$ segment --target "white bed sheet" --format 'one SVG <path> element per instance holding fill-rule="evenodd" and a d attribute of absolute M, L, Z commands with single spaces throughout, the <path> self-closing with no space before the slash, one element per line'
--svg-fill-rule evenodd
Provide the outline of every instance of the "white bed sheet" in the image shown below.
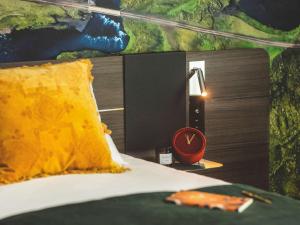
<path fill-rule="evenodd" d="M 0 219 L 27 212 L 63 205 L 103 199 L 111 197 L 120 196 L 131 194 L 151 192 L 170 191 L 177 191 L 204 187 L 230 184 L 226 182 L 208 177 L 177 170 L 139 159 L 126 155 L 122 155 L 125 161 L 129 163 L 131 171 L 120 174 L 94 174 L 72 175 L 55 176 L 35 179 L 28 181 L 15 184 L 0 186 Z"/>

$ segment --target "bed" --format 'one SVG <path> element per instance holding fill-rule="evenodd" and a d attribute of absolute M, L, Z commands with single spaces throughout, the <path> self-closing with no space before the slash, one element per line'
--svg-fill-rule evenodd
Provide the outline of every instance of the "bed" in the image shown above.
<path fill-rule="evenodd" d="M 120 224 L 227 224 L 298 224 L 300 218 L 299 214 L 300 202 L 277 194 L 264 191 L 250 186 L 233 184 L 217 179 L 176 170 L 165 166 L 139 159 L 123 154 L 124 160 L 129 163 L 131 171 L 121 174 L 66 175 L 35 179 L 30 181 L 0 187 L 0 196 L 1 202 L 0 225 L 21 225 L 59 224 L 63 225 L 74 224 L 94 225 L 99 224 L 111 225 Z M 254 191 L 272 199 L 273 203 L 271 206 L 260 202 L 256 202 L 241 214 L 208 209 L 203 209 L 179 206 L 164 202 L 164 198 L 173 192 L 193 189 L 201 190 L 213 193 L 230 194 L 240 196 L 242 190 Z"/>
<path fill-rule="evenodd" d="M 25 225 L 80 224 L 88 225 L 103 224 L 108 225 L 121 224 L 204 224 L 297 224 L 300 220 L 300 202 L 296 200 L 263 190 L 268 186 L 268 106 L 268 60 L 265 53 L 260 50 L 236 50 L 213 53 L 188 53 L 186 57 L 187 61 L 205 59 L 208 73 L 207 82 L 209 89 L 213 95 L 211 100 L 206 103 L 206 111 L 205 124 L 207 137 L 209 141 L 207 157 L 225 164 L 221 171 L 216 171 L 211 178 L 209 172 L 205 172 L 201 175 L 181 171 L 152 162 L 148 151 L 131 151 L 125 148 L 126 144 L 126 127 L 124 111 L 127 107 L 124 98 L 123 57 L 117 56 L 93 59 L 95 81 L 94 90 L 103 121 L 109 125 L 113 132 L 112 137 L 124 161 L 128 163 L 129 171 L 119 174 L 73 174 L 40 178 L 18 183 L 0 186 L 0 225 Z M 200 190 L 208 192 L 241 196 L 243 190 L 252 191 L 273 200 L 272 206 L 256 201 L 242 214 L 174 205 L 163 200 L 172 193 L 181 190 Z M 26 63 L 1 64 L 1 67 L 41 64 L 45 62 L 30 62 Z M 237 63 L 233 66 L 227 66 L 233 61 Z M 249 110 L 254 107 L 255 111 Z M 244 184 L 234 184 L 238 182 Z"/>
<path fill-rule="evenodd" d="M 130 165 L 131 171 L 120 174 L 103 174 L 75 175 L 55 176 L 46 178 L 36 179 L 22 183 L 5 186 L 0 187 L 0 198 L 2 203 L 7 203 L 1 207 L 0 218 L 2 219 L 8 216 L 16 215 L 21 213 L 33 211 L 46 208 L 95 200 L 99 200 L 114 197 L 142 193 L 160 192 L 185 190 L 220 185 L 228 185 L 229 183 L 220 180 L 176 170 L 154 163 L 139 159 L 123 154 L 124 160 Z"/>

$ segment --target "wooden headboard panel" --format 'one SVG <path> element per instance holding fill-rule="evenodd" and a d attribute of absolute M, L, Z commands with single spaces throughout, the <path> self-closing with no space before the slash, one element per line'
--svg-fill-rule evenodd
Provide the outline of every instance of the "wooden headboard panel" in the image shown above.
<path fill-rule="evenodd" d="M 205 107 L 205 120 L 206 134 L 208 142 L 206 158 L 224 163 L 224 167 L 218 171 L 213 173 L 215 177 L 233 182 L 240 182 L 264 188 L 268 187 L 268 148 L 269 142 L 268 138 L 269 132 L 269 65 L 267 53 L 260 49 L 242 49 L 240 50 L 231 50 L 208 52 L 188 52 L 186 62 L 188 67 L 189 61 L 196 61 L 205 60 L 206 68 L 206 84 L 209 94 Z M 123 56 L 112 56 L 92 59 L 94 65 L 93 74 L 95 78 L 93 86 L 101 114 L 103 122 L 107 123 L 113 131 L 113 137 L 120 152 L 125 152 L 124 115 L 124 90 L 123 67 Z M 38 64 L 45 63 L 45 62 L 33 62 L 0 64 L 0 67 L 7 67 Z M 148 152 L 142 152 L 140 157 L 149 158 Z M 209 175 L 212 170 L 207 170 L 202 173 Z M 60 61 L 51 61 L 55 63 Z"/>
<path fill-rule="evenodd" d="M 269 137 L 269 110 L 270 106 L 269 91 L 269 57 L 266 52 L 260 49 L 243 49 L 239 50 L 231 50 L 210 52 L 192 53 L 187 53 L 187 61 L 201 60 L 205 60 L 206 76 L 206 83 L 209 95 L 210 95 L 205 104 L 205 123 L 206 135 L 208 142 L 206 158 L 220 162 L 224 164 L 223 168 L 216 171 L 208 170 L 202 173 L 209 175 L 212 171 L 215 177 L 233 182 L 238 182 L 257 186 L 263 188 L 268 188 Z"/>

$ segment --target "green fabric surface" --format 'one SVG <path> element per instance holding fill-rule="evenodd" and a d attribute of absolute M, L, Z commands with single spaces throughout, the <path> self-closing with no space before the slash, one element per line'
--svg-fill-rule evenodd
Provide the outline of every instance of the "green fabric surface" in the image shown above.
<path fill-rule="evenodd" d="M 202 208 L 179 206 L 169 203 L 163 201 L 171 193 L 152 193 L 131 195 L 120 197 L 116 197 L 103 200 L 87 202 L 48 209 L 24 214 L 8 218 L 0 221 L 0 225 L 102 225 L 171 225 L 220 224 L 233 225 L 237 224 L 248 225 L 300 225 L 300 201 L 296 200 L 273 193 L 267 192 L 252 187 L 236 184 L 238 185 L 218 186 L 199 189 L 199 190 L 214 193 L 226 194 L 240 196 L 242 190 L 254 191 L 272 200 L 274 204 L 270 205 L 256 201 L 247 209 L 243 213 L 227 212 Z"/>

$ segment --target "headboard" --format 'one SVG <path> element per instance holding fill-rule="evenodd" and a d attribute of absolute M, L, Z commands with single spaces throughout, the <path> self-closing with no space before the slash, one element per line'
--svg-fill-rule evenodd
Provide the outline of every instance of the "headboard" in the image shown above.
<path fill-rule="evenodd" d="M 227 180 L 231 182 L 241 182 L 264 188 L 268 187 L 268 182 L 269 108 L 269 57 L 262 49 L 242 49 L 238 50 L 231 50 L 207 52 L 186 52 L 186 58 L 187 72 L 189 62 L 205 60 L 206 80 L 206 85 L 210 95 L 205 104 L 205 129 L 208 142 L 206 155 L 207 159 L 221 162 L 225 165 L 219 173 L 214 173 L 215 177 Z M 123 65 L 123 56 L 108 56 L 110 57 L 95 58 L 91 59 L 94 65 L 93 74 L 95 78 L 93 86 L 103 121 L 109 125 L 113 132 L 113 138 L 120 152 L 130 153 L 125 151 L 124 107 L 124 88 Z M 1 68 L 14 66 L 39 64 L 46 63 L 42 62 L 10 63 L 0 64 Z M 153 152 L 142 151 L 138 156 L 142 158 L 153 158 Z M 209 170 L 203 173 L 209 175 Z M 51 61 L 55 63 L 60 61 Z"/>

